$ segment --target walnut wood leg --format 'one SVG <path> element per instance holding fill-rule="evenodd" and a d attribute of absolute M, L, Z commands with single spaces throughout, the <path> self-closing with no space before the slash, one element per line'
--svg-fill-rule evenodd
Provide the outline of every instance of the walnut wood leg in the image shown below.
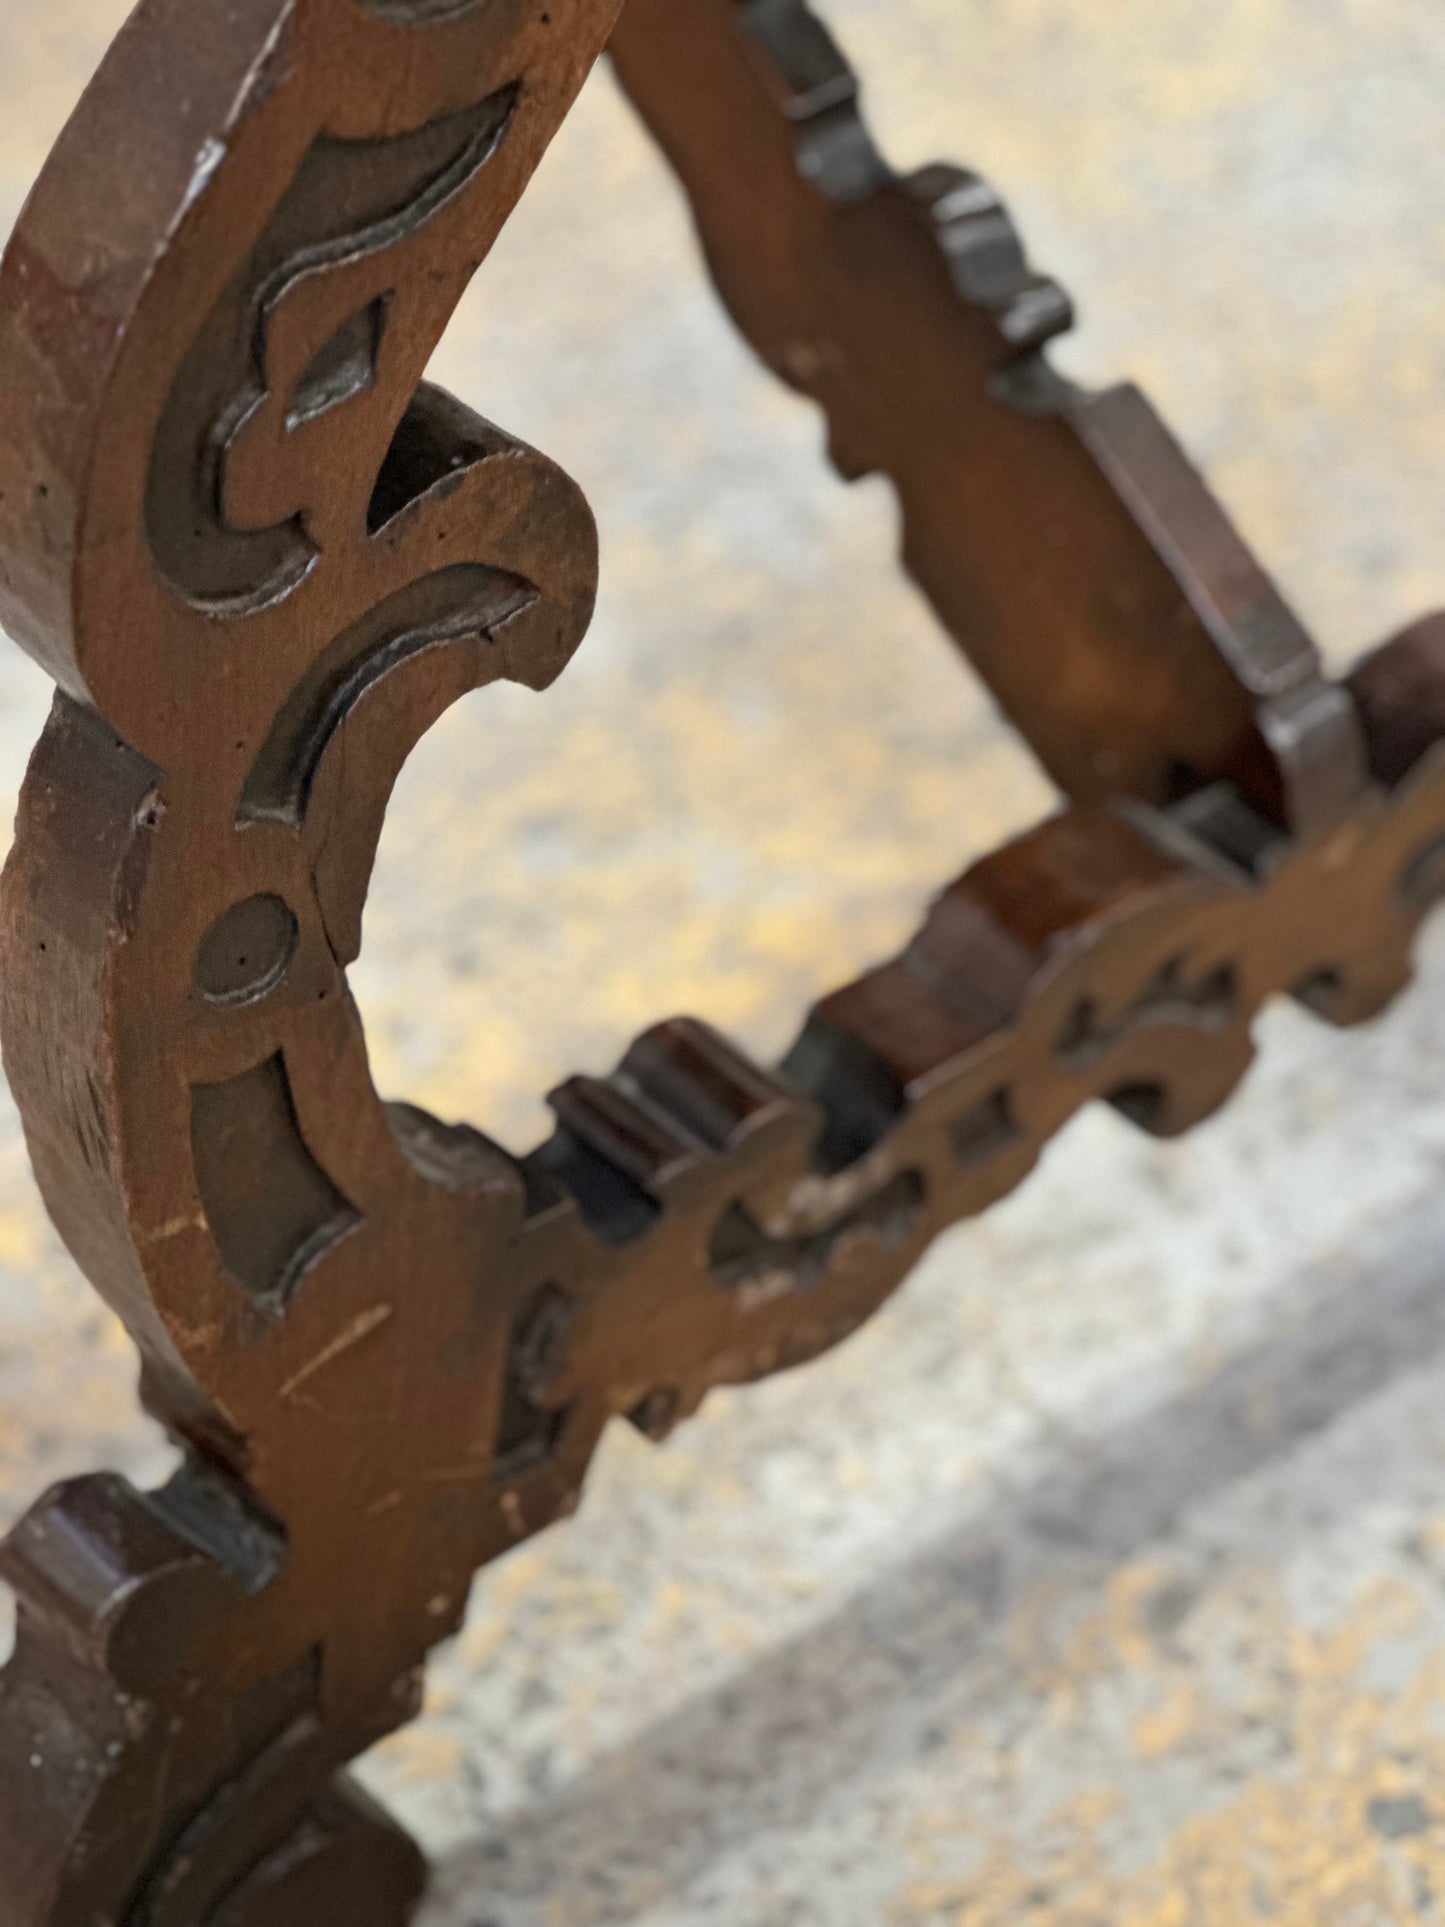
<path fill-rule="evenodd" d="M 1406 979 L 1417 925 L 1445 887 L 1445 627 L 1423 624 L 1337 686 L 1166 434 L 1132 390 L 1090 399 L 1062 385 L 1042 357 L 1068 306 L 1029 270 L 998 203 L 967 175 L 888 176 L 860 130 L 852 83 L 829 41 L 794 1 L 634 0 L 613 45 L 623 76 L 689 186 L 722 292 L 763 354 L 825 407 L 840 467 L 888 472 L 904 500 L 909 564 L 1071 800 L 944 891 L 906 953 L 820 1003 L 780 1068 L 758 1066 L 700 1020 L 673 1018 L 638 1039 L 612 1077 L 572 1079 L 552 1095 L 556 1131 L 528 1157 L 376 1095 L 347 975 L 391 787 L 410 748 L 454 699 L 500 678 L 546 688 L 584 638 L 596 589 L 596 533 L 581 491 L 551 462 L 421 379 L 447 319 L 615 26 L 618 0 L 141 0 L 46 168 L 0 268 L 0 616 L 60 686 L 28 775 L 0 898 L 0 1036 L 40 1186 L 70 1250 L 137 1342 L 147 1403 L 183 1448 L 182 1470 L 154 1494 L 98 1474 L 41 1498 L 0 1553 L 20 1605 L 17 1650 L 0 1677 L 0 1917 L 18 1927 L 401 1927 L 423 1884 L 418 1852 L 346 1779 L 347 1763 L 416 1713 L 426 1653 L 458 1626 L 475 1570 L 573 1509 L 602 1429 L 617 1416 L 660 1439 L 716 1385 L 749 1381 L 820 1354 L 874 1313 L 941 1229 L 1010 1191 L 1079 1106 L 1102 1097 L 1149 1131 L 1181 1131 L 1222 1103 L 1249 1065 L 1254 1012 L 1281 992 L 1342 1023 L 1377 1011 Z"/>

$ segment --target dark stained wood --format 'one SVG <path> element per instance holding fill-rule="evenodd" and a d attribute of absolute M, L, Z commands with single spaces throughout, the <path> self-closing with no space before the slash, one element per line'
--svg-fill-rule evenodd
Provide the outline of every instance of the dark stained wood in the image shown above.
<path fill-rule="evenodd" d="M 1060 812 L 946 889 L 906 954 L 821 1002 L 781 1068 L 758 1067 L 704 1022 L 679 1017 L 645 1034 L 610 1078 L 574 1078 L 552 1095 L 556 1132 L 527 1158 L 375 1094 L 347 976 L 391 785 L 414 742 L 461 693 L 501 678 L 547 687 L 585 635 L 598 571 L 591 511 L 557 466 L 421 381 L 432 347 L 615 25 L 615 0 L 142 0 L 54 153 L 0 269 L 0 617 L 60 685 L 28 775 L 0 902 L 0 1034 L 40 1186 L 70 1249 L 137 1342 L 147 1403 L 185 1449 L 181 1471 L 157 1493 L 99 1473 L 42 1497 L 0 1552 L 20 1604 L 17 1652 L 0 1677 L 0 1919 L 9 1927 L 398 1927 L 422 1888 L 419 1854 L 346 1777 L 349 1762 L 416 1713 L 426 1653 L 458 1626 L 474 1571 L 573 1508 L 603 1427 L 619 1415 L 660 1439 L 717 1384 L 755 1380 L 835 1345 L 880 1306 L 939 1230 L 1011 1190 L 1075 1109 L 1102 1097 L 1151 1132 L 1183 1131 L 1223 1102 L 1249 1065 L 1254 1012 L 1282 991 L 1337 1023 L 1372 1015 L 1406 981 L 1414 932 L 1445 886 L 1445 628 L 1436 617 L 1334 686 L 1292 616 L 1140 397 L 1079 395 L 1042 358 L 1068 302 L 1030 270 L 998 200 L 956 170 L 894 178 L 865 137 L 848 69 L 797 0 L 632 0 L 613 45 L 622 76 L 687 185 L 723 296 L 765 359 L 824 406 L 839 468 L 888 473 L 902 497 L 909 567 L 1067 795 Z"/>
<path fill-rule="evenodd" d="M 1046 345 L 1073 324 L 1069 297 L 1032 269 L 1000 198 L 977 175 L 940 165 L 900 178 L 875 150 L 860 114 L 857 82 L 825 29 L 800 0 L 630 0 L 612 44 L 619 75 L 690 195 L 707 263 L 741 331 L 778 375 L 821 405 L 834 463 L 847 478 L 886 473 L 901 499 L 904 562 L 1063 792 L 1086 803 L 1126 794 L 1161 803 L 1220 779 L 1232 781 L 1263 811 L 1300 831 L 1322 827 L 1359 792 L 1359 745 L 1348 700 L 1323 682 L 1312 642 L 1144 397 L 1131 386 L 1091 395 L 1050 368 Z"/>

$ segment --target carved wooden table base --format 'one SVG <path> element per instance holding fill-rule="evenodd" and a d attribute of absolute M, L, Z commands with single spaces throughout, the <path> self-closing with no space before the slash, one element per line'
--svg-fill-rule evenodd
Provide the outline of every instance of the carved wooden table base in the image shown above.
<path fill-rule="evenodd" d="M 1050 370 L 1044 347 L 1071 319 L 1066 296 L 1032 271 L 992 191 L 957 169 L 893 176 L 866 137 L 852 76 L 801 0 L 629 0 L 473 0 L 143 0 L 62 139 L 16 232 L 0 277 L 0 617 L 60 684 L 27 780 L 4 890 L 0 1027 L 39 1182 L 71 1250 L 137 1340 L 147 1403 L 185 1448 L 184 1468 L 156 1494 L 98 1474 L 42 1498 L 3 1549 L 20 1635 L 0 1684 L 0 1916 L 19 1927 L 368 1927 L 402 1922 L 423 1884 L 416 1850 L 346 1779 L 347 1763 L 415 1713 L 425 1655 L 459 1624 L 474 1571 L 573 1508 L 604 1425 L 619 1414 L 659 1439 L 717 1384 L 750 1380 L 818 1355 L 872 1314 L 941 1229 L 1010 1191 L 1077 1107 L 1103 1097 L 1151 1132 L 1181 1132 L 1220 1105 L 1249 1066 L 1253 1013 L 1283 991 L 1337 1023 L 1374 1015 L 1404 983 L 1418 922 L 1445 889 L 1445 617 L 1419 624 L 1340 685 L 1138 392 L 1082 393 Z M 823 1001 L 776 1072 L 690 1018 L 648 1032 L 609 1079 L 575 1078 L 553 1095 L 556 1134 L 528 1158 L 376 1095 L 346 977 L 391 785 L 420 734 L 462 693 L 502 677 L 545 688 L 584 637 L 596 588 L 596 534 L 582 494 L 553 464 L 420 380 L 443 327 L 608 38 L 623 82 L 686 186 L 721 294 L 758 353 L 824 410 L 836 466 L 896 484 L 909 570 L 1069 800 L 1061 812 L 951 885 L 904 956 Z"/>

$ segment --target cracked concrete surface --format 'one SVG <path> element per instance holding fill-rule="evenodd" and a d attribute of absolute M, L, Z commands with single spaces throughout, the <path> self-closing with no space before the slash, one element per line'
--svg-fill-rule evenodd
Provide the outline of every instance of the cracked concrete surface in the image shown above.
<path fill-rule="evenodd" d="M 1157 1146 L 1102 1112 L 1078 1120 L 1022 1193 L 945 1240 L 879 1322 L 821 1365 L 750 1392 L 723 1394 L 661 1451 L 620 1430 L 603 1449 L 581 1517 L 482 1576 L 465 1633 L 434 1668 L 426 1720 L 379 1750 L 364 1771 L 438 1857 L 427 1927 L 1237 1927 L 1362 1927 L 1445 1918 L 1445 1134 L 1445 929 L 1426 942 L 1419 984 L 1381 1023 L 1341 1036 L 1282 1006 L 1261 1024 L 1261 1064 L 1228 1113 L 1180 1145 Z M 605 591 L 592 636 L 554 692 L 489 691 L 444 718 L 409 766 L 389 819 L 356 982 L 381 1085 L 523 1144 L 541 1128 L 537 1094 L 569 1068 L 601 1068 L 653 1016 L 694 1009 L 763 1050 L 781 1047 L 811 995 L 895 946 L 938 881 L 1049 805 L 1046 790 L 893 573 L 894 513 L 882 488 L 842 489 L 821 467 L 813 417 L 759 376 L 712 308 L 672 189 L 599 75 L 443 346 L 437 376 L 568 466 L 600 513 Z M 1105 11 L 1066 0 L 835 0 L 828 13 L 864 67 L 878 131 L 900 164 L 950 154 L 1003 186 L 1040 262 L 1074 290 L 1086 318 L 1062 359 L 1091 380 L 1134 374 L 1185 438 L 1338 663 L 1444 596 L 1444 198 L 1438 156 L 1445 27 L 1419 0 L 1119 0 Z M 166 1451 L 134 1412 L 128 1351 L 45 1226 L 10 1109 L 0 1114 L 0 1511 L 7 1520 L 48 1480 L 101 1462 L 152 1477 Z M 115 0 L 0 11 L 0 226 L 7 223 L 123 5 Z M 12 795 L 48 698 L 41 674 L 11 650 L 0 656 L 0 784 Z"/>

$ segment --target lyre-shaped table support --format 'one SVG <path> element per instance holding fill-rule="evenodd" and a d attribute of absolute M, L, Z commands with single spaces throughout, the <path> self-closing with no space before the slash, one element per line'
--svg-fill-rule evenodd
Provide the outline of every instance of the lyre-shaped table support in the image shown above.
<path fill-rule="evenodd" d="M 1372 1015 L 1406 982 L 1415 930 L 1445 884 L 1445 618 L 1422 622 L 1339 685 L 1164 427 L 1134 389 L 1085 395 L 1048 366 L 1069 301 L 1030 267 L 998 198 L 954 168 L 893 176 L 866 136 L 850 71 L 800 0 L 629 0 L 378 0 L 143 0 L 62 139 L 15 233 L 0 280 L 0 618 L 60 684 L 27 780 L 3 894 L 0 1031 L 40 1185 L 70 1249 L 137 1341 L 147 1402 L 185 1450 L 182 1470 L 154 1494 L 98 1474 L 40 1499 L 2 1552 L 20 1606 L 17 1651 L 0 1678 L 0 1913 L 17 1927 L 398 1927 L 423 1884 L 418 1852 L 346 1779 L 348 1762 L 414 1714 L 427 1651 L 459 1625 L 473 1572 L 575 1507 L 602 1429 L 618 1415 L 659 1439 L 708 1393 L 816 1357 L 876 1311 L 940 1230 L 1010 1191 L 1079 1106 L 1102 1097 L 1151 1132 L 1181 1132 L 1219 1106 L 1246 1070 L 1260 1003 L 1287 992 L 1336 1023 Z M 391 785 L 412 745 L 452 700 L 497 678 L 547 687 L 586 633 L 598 567 L 588 504 L 557 466 L 422 381 L 434 344 L 609 36 L 622 81 L 686 186 L 721 295 L 761 357 L 820 406 L 842 474 L 885 473 L 900 496 L 907 568 L 1065 796 L 1060 812 L 947 887 L 906 953 L 820 1003 L 780 1069 L 759 1067 L 703 1022 L 678 1018 L 645 1034 L 610 1078 L 574 1078 L 554 1094 L 555 1134 L 527 1158 L 375 1094 L 346 977 Z"/>

